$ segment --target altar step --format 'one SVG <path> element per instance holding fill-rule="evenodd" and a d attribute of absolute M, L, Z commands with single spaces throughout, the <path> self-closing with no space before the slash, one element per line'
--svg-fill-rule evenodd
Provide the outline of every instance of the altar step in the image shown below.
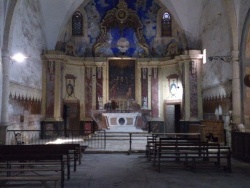
<path fill-rule="evenodd" d="M 111 126 L 107 129 L 106 130 L 107 134 L 109 132 L 129 132 L 134 133 L 143 132 L 143 130 L 135 127 L 134 125 L 118 125 L 114 126 Z"/>

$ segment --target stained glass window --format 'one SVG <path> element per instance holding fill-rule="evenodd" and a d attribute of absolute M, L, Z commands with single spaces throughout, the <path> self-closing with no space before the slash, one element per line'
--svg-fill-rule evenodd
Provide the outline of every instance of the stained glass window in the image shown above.
<path fill-rule="evenodd" d="M 168 12 L 164 12 L 162 16 L 162 22 L 161 27 L 162 25 L 161 29 L 162 27 L 162 36 L 170 36 L 172 35 L 172 31 L 170 30 L 172 30 L 171 21 L 171 16 Z"/>
<path fill-rule="evenodd" d="M 73 14 L 72 19 L 72 35 L 83 35 L 83 18 L 82 14 L 78 11 L 77 11 Z"/>

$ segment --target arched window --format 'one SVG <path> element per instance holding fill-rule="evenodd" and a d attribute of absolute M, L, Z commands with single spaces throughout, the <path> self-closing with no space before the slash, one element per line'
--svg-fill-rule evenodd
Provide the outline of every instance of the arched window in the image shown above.
<path fill-rule="evenodd" d="M 79 35 L 83 35 L 83 18 L 82 14 L 78 11 L 77 11 L 73 14 L 72 19 L 72 35 L 79 36 Z"/>
<path fill-rule="evenodd" d="M 171 20 L 171 16 L 168 12 L 164 12 L 162 16 L 161 31 L 162 29 L 161 34 L 163 37 L 169 36 L 172 36 L 172 32 L 171 29 L 172 31 Z"/>

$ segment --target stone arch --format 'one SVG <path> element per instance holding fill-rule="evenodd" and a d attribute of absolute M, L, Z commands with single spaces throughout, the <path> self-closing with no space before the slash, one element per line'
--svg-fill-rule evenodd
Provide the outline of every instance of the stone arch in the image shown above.
<path fill-rule="evenodd" d="M 5 51 L 10 51 L 8 50 L 12 47 L 10 46 L 12 43 L 12 39 L 11 37 L 13 33 L 13 23 L 12 21 L 14 20 L 13 15 L 14 17 L 14 12 L 16 8 L 17 7 L 18 7 L 21 2 L 22 1 L 12 0 L 14 1 L 9 1 L 9 2 L 6 19 L 4 27 L 3 40 L 3 45 L 2 50 Z"/>
<path fill-rule="evenodd" d="M 239 38 L 238 27 L 237 23 L 238 23 L 236 11 L 235 2 L 232 0 L 223 0 L 222 3 L 225 8 L 226 15 L 227 17 L 228 23 L 229 29 L 230 27 L 229 33 L 232 39 L 230 42 L 230 46 L 232 59 L 232 73 L 233 71 L 232 80 L 232 104 L 234 120 L 236 123 L 240 123 L 244 122 L 244 118 L 243 114 L 244 114 L 243 104 L 243 100 L 241 100 L 243 96 L 242 84 L 243 80 L 242 72 L 240 63 L 239 62 L 239 42 L 240 44 Z"/>
<path fill-rule="evenodd" d="M 243 113 L 241 114 L 241 118 L 243 123 L 247 123 L 244 117 L 245 117 L 247 113 L 249 117 L 250 115 L 249 116 L 250 111 L 250 108 L 247 107 L 249 106 L 243 105 L 249 102 L 250 102 L 250 99 L 248 99 L 246 91 L 246 87 L 244 84 L 244 77 L 246 74 L 250 74 L 250 71 L 248 67 L 247 69 L 247 64 L 249 64 L 250 62 L 250 9 L 249 9 L 246 16 L 243 26 L 242 33 L 241 32 L 240 50 L 239 49 L 240 55 L 239 53 L 240 61 L 240 72 L 241 94 L 241 98 L 244 100 L 241 100 L 241 104 Z"/>
<path fill-rule="evenodd" d="M 10 60 L 10 56 L 9 51 L 11 48 L 12 41 L 13 29 L 13 23 L 12 21 L 14 20 L 13 15 L 14 17 L 14 12 L 18 6 L 21 2 L 21 1 L 14 0 L 9 2 L 7 10 L 6 18 L 4 26 L 3 37 L 2 56 L 2 88 L 1 115 L 1 124 L 4 126 L 8 126 L 9 120 L 8 110 L 9 100 L 9 76 Z"/>
<path fill-rule="evenodd" d="M 228 1 L 229 0 L 224 0 L 223 3 L 224 6 L 226 10 L 227 14 L 228 22 L 230 28 L 231 26 L 230 34 L 232 38 L 231 46 L 231 50 L 234 51 L 238 51 L 238 32 L 237 21 L 237 17 L 234 2 L 232 0 Z"/>

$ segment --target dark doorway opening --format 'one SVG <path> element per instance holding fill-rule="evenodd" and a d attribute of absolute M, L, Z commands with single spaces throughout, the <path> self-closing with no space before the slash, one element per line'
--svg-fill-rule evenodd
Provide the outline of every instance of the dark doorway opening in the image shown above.
<path fill-rule="evenodd" d="M 181 118 L 181 105 L 179 103 L 175 104 L 171 104 L 165 103 L 165 105 L 164 110 L 165 108 L 164 119 L 166 128 L 165 129 L 167 133 L 180 133 L 180 124 L 179 122 Z"/>

